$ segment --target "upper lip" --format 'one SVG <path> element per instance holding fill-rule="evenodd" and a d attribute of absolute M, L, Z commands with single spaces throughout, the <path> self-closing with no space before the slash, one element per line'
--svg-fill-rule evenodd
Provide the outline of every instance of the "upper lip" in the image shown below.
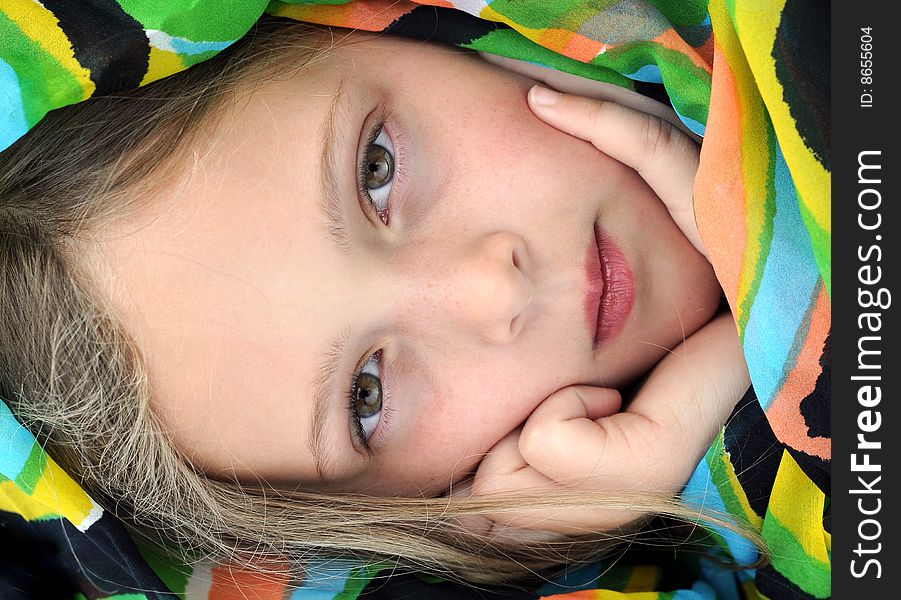
<path fill-rule="evenodd" d="M 586 259 L 586 277 L 587 283 L 585 295 L 585 309 L 593 342 L 593 347 L 596 348 L 598 343 L 597 336 L 600 314 L 600 304 L 605 285 L 598 238 L 598 226 L 595 222 L 588 247 Z"/>

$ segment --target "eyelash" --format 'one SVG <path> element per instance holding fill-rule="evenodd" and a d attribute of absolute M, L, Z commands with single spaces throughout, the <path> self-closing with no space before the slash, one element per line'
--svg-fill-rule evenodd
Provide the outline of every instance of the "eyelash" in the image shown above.
<path fill-rule="evenodd" d="M 363 146 L 363 154 L 360 158 L 360 163 L 357 167 L 357 185 L 360 190 L 360 194 L 366 202 L 369 207 L 376 215 L 383 222 L 387 225 L 388 215 L 381 215 L 376 207 L 368 188 L 366 186 L 366 170 L 369 166 L 366 161 L 370 149 L 375 145 L 375 141 L 385 125 L 385 119 L 379 119 L 370 131 Z"/>
<path fill-rule="evenodd" d="M 379 429 L 385 429 L 389 412 L 387 408 L 389 404 L 389 399 L 384 380 L 384 369 L 382 355 L 382 349 L 368 356 L 363 366 L 353 373 L 347 395 L 347 403 L 349 412 L 354 430 L 354 437 L 371 458 L 373 452 L 366 437 L 361 418 L 356 408 L 354 394 L 359 378 L 368 362 L 374 358 L 376 363 L 379 367 L 379 378 L 382 402 L 379 419 Z"/>
<path fill-rule="evenodd" d="M 383 215 L 379 210 L 366 185 L 366 171 L 368 167 L 366 157 L 373 146 L 380 133 L 387 123 L 394 120 L 391 111 L 385 107 L 381 107 L 374 125 L 368 133 L 362 148 L 362 153 L 358 160 L 357 184 L 360 197 L 366 201 L 366 208 L 370 211 L 386 225 L 390 223 L 391 202 L 388 202 Z M 403 146 L 403 134 L 393 129 L 389 134 L 393 148 L 390 152 L 392 156 L 393 171 L 392 180 L 392 197 L 394 194 L 394 188 L 402 183 L 405 173 L 403 168 L 405 161 Z"/>

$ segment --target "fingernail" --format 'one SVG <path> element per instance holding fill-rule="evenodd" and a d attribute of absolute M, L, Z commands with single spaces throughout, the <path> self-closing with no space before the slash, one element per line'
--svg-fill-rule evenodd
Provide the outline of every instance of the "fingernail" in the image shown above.
<path fill-rule="evenodd" d="M 558 104 L 561 98 L 561 94 L 540 85 L 536 85 L 531 88 L 529 95 L 530 101 L 533 106 L 544 107 L 548 107 Z"/>

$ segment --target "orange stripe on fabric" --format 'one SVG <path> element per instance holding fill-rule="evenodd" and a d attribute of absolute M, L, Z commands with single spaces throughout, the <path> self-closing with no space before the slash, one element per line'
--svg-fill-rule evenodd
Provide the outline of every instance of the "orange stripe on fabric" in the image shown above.
<path fill-rule="evenodd" d="M 291 579 L 288 573 L 269 572 L 265 573 L 240 569 L 233 569 L 226 566 L 217 566 L 212 569 L 212 583 L 209 594 L 208 600 L 283 600 Z"/>
<path fill-rule="evenodd" d="M 453 4 L 450 0 L 418 0 L 417 4 L 428 5 L 446 8 L 455 8 Z"/>
<path fill-rule="evenodd" d="M 825 342 L 830 330 L 831 318 L 831 303 L 821 280 L 811 317 L 811 324 L 805 341 L 795 361 L 795 366 L 786 378 L 785 382 L 766 412 L 767 417 L 776 436 L 791 447 L 826 460 L 831 460 L 831 438 L 822 437 L 810 438 L 800 408 L 801 401 L 813 391 L 822 369 L 819 362 Z"/>
<path fill-rule="evenodd" d="M 317 24 L 341 27 L 346 27 L 368 31 L 382 31 L 391 23 L 404 14 L 414 9 L 419 4 L 403 0 L 392 2 L 386 2 L 382 0 L 358 0 L 351 3 L 339 5 L 294 5 L 282 4 L 276 8 L 268 11 L 271 14 Z"/>
<path fill-rule="evenodd" d="M 710 73 L 710 64 L 697 53 L 696 49 L 689 45 L 673 28 L 669 28 L 651 41 L 659 44 L 665 48 L 678 52 L 686 56 L 698 67 Z"/>
<path fill-rule="evenodd" d="M 701 59 L 707 64 L 706 70 L 711 73 L 714 60 L 714 36 L 710 34 L 704 44 L 696 48 L 695 51 Z"/>
<path fill-rule="evenodd" d="M 566 56 L 586 63 L 592 60 L 601 53 L 604 45 L 597 41 L 575 33 L 563 49 L 561 53 Z"/>
<path fill-rule="evenodd" d="M 705 138 L 702 144 L 699 167 L 694 186 L 694 210 L 699 232 L 715 266 L 716 274 L 734 313 L 746 245 L 747 229 L 743 219 L 734 219 L 730 215 L 745 215 L 745 192 L 741 164 L 740 146 L 737 142 L 741 135 L 741 108 L 734 76 L 719 46 L 715 44 L 711 100 Z"/>

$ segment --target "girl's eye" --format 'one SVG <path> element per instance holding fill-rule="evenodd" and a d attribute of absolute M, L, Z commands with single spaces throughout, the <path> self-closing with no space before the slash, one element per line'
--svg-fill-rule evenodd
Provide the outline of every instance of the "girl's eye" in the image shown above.
<path fill-rule="evenodd" d="M 381 349 L 371 356 L 365 365 L 353 378 L 350 391 L 349 409 L 358 442 L 368 452 L 372 452 L 367 443 L 378 425 L 383 402 L 382 389 L 378 365 L 381 359 Z"/>
<path fill-rule="evenodd" d="M 382 222 L 388 225 L 388 199 L 390 195 L 392 181 L 394 174 L 394 152 L 393 143 L 382 124 L 373 129 L 361 160 L 359 182 L 361 194 L 374 208 Z"/>

